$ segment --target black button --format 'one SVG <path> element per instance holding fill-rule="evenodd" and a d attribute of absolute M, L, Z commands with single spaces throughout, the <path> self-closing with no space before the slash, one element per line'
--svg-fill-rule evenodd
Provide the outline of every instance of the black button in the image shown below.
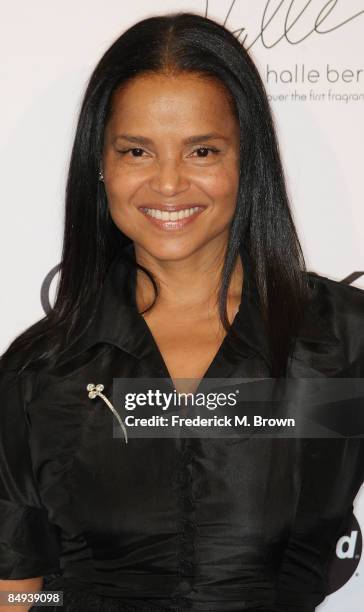
<path fill-rule="evenodd" d="M 186 579 L 182 579 L 179 585 L 179 587 L 180 591 L 185 593 L 191 590 L 191 586 L 189 581 Z"/>

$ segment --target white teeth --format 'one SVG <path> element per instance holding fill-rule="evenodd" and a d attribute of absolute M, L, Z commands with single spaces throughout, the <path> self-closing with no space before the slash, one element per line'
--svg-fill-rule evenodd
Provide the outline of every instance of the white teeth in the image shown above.
<path fill-rule="evenodd" d="M 199 207 L 192 207 L 194 208 L 185 209 L 178 211 L 169 212 L 156 209 L 144 209 L 147 214 L 155 218 L 165 221 L 173 221 L 182 219 L 190 216 L 196 213 L 199 209 Z"/>

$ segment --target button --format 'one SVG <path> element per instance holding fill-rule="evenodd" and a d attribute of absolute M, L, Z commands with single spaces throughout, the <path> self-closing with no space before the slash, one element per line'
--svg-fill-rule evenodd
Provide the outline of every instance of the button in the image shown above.
<path fill-rule="evenodd" d="M 184 559 L 180 561 L 180 568 L 183 576 L 184 575 L 190 575 L 194 572 L 195 566 L 194 562 L 187 559 Z"/>
<path fill-rule="evenodd" d="M 180 581 L 179 586 L 180 591 L 185 593 L 191 590 L 191 586 L 189 581 L 186 579 L 184 579 Z"/>

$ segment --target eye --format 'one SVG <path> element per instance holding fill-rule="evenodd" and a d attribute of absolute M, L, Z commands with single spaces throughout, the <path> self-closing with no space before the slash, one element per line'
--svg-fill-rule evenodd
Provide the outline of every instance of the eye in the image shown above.
<path fill-rule="evenodd" d="M 209 157 L 209 153 L 215 154 L 219 153 L 219 149 L 212 147 L 199 147 L 192 152 L 192 154 L 198 153 L 197 157 L 203 159 Z M 129 148 L 118 150 L 118 153 L 123 156 L 124 156 L 131 152 L 131 158 L 142 158 L 145 150 L 139 147 L 135 148 Z"/>
<path fill-rule="evenodd" d="M 125 155 L 130 152 L 133 153 L 135 153 L 136 151 L 136 155 L 133 154 L 132 157 L 142 157 L 143 152 L 145 152 L 144 149 L 140 148 L 127 148 L 129 149 L 124 149 L 118 150 L 118 153 L 122 155 Z"/>
<path fill-rule="evenodd" d="M 197 155 L 197 157 L 204 158 L 208 157 L 209 156 L 208 153 L 210 152 L 214 154 L 218 153 L 219 151 L 219 149 L 212 147 L 199 147 L 193 151 L 193 153 L 200 152 L 202 152 L 202 155 Z"/>

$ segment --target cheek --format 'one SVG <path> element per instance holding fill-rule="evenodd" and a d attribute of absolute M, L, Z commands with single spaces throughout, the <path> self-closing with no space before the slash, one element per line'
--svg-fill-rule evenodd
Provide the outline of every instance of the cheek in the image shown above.
<path fill-rule="evenodd" d="M 190 170 L 187 174 L 190 184 L 191 195 L 197 195 L 196 188 L 205 194 L 213 207 L 226 213 L 226 217 L 231 216 L 235 209 L 238 190 L 239 172 L 238 167 L 230 163 L 214 166 L 197 171 Z M 119 168 L 117 172 L 110 173 L 105 182 L 105 188 L 110 212 L 115 221 L 123 219 L 126 224 L 130 215 L 131 220 L 134 211 L 133 203 L 136 199 L 140 188 L 145 189 L 145 175 L 139 171 L 131 170 L 123 170 Z"/>
<path fill-rule="evenodd" d="M 238 184 L 239 178 L 238 171 L 232 170 L 226 171 L 226 169 L 218 169 L 213 171 L 201 178 L 200 183 L 201 187 L 208 195 L 215 207 L 220 207 L 229 212 L 235 209 L 238 190 Z"/>
<path fill-rule="evenodd" d="M 109 175 L 105 181 L 105 189 L 110 208 L 121 207 L 126 207 L 130 202 L 130 200 L 140 184 L 140 177 L 135 174 L 120 171 L 111 175 Z"/>
<path fill-rule="evenodd" d="M 135 211 L 132 204 L 134 195 L 138 187 L 139 182 L 134 175 L 134 178 L 125 173 L 118 172 L 118 175 L 109 176 L 104 184 L 108 205 L 110 215 L 116 226 L 126 235 L 130 238 L 134 239 L 133 227 L 135 226 Z"/>

